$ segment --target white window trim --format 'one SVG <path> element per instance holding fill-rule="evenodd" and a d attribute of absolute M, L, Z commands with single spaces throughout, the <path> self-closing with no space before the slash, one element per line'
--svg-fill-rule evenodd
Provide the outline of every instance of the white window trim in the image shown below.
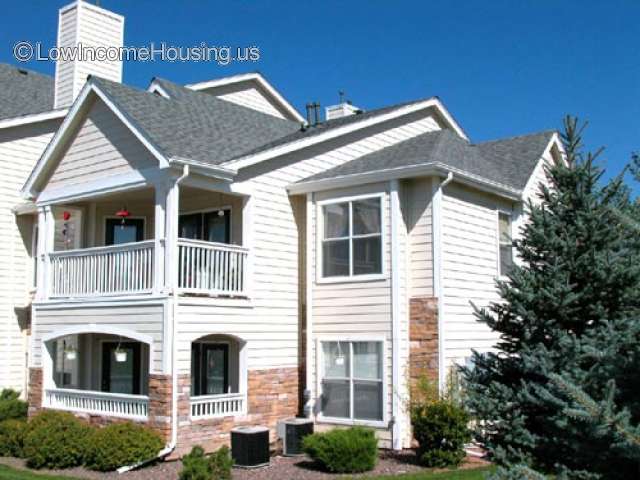
<path fill-rule="evenodd" d="M 497 254 L 497 278 L 504 281 L 508 280 L 508 276 L 503 274 L 501 270 L 501 253 L 500 224 L 500 215 L 504 215 L 509 216 L 510 236 L 513 241 L 514 227 L 514 212 L 506 209 L 497 208 L 496 211 L 496 232 Z M 515 263 L 515 257 L 512 246 L 512 262 Z"/>
<path fill-rule="evenodd" d="M 386 233 L 387 229 L 386 225 L 385 216 L 386 192 L 378 192 L 353 196 L 338 197 L 316 202 L 316 283 L 324 284 L 339 283 L 365 282 L 383 280 L 389 278 L 387 267 L 386 255 L 388 239 Z M 365 200 L 377 197 L 380 201 L 381 215 L 380 231 L 381 239 L 381 273 L 377 274 L 339 276 L 323 277 L 323 257 L 324 221 L 323 207 L 327 205 Z M 353 261 L 351 246 L 350 248 L 350 269 Z M 351 220 L 349 227 L 351 231 Z M 352 238 L 350 233 L 349 239 Z"/>
<path fill-rule="evenodd" d="M 322 381 L 324 377 L 324 361 L 322 345 L 323 342 L 336 342 L 338 341 L 346 343 L 357 342 L 379 342 L 382 346 L 382 408 L 383 416 L 382 420 L 373 420 L 349 419 L 324 416 L 321 410 L 319 410 L 315 420 L 319 423 L 358 426 L 365 426 L 375 428 L 388 428 L 389 424 L 388 411 L 389 403 L 388 399 L 387 364 L 386 354 L 388 347 L 386 337 L 379 335 L 359 335 L 355 336 L 347 335 L 324 335 L 316 338 L 316 398 L 319 400 L 322 393 Z M 351 405 L 350 410 L 353 415 L 353 394 L 350 398 Z M 353 360 L 350 357 L 350 368 L 352 369 Z"/>

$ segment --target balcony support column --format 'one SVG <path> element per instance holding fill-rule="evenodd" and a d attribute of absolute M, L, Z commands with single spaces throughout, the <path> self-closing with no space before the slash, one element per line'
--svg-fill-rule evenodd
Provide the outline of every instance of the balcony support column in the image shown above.
<path fill-rule="evenodd" d="M 55 221 L 52 206 L 45 206 L 43 207 L 38 207 L 38 243 L 37 247 L 38 263 L 37 288 L 37 296 L 40 300 L 49 298 L 50 293 L 51 277 L 50 260 L 49 255 L 54 249 L 55 227 Z"/>
<path fill-rule="evenodd" d="M 154 293 L 159 294 L 165 291 L 165 271 L 166 219 L 167 189 L 164 184 L 159 183 L 155 187 L 155 205 L 154 222 L 155 232 L 154 237 L 155 241 L 154 248 Z"/>

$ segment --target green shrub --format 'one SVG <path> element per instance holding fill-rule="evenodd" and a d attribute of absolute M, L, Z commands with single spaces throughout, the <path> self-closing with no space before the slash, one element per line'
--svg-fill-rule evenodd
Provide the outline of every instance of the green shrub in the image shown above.
<path fill-rule="evenodd" d="M 0 393 L 0 422 L 9 419 L 26 419 L 27 415 L 28 404 L 19 398 L 19 392 L 11 389 L 3 389 Z"/>
<path fill-rule="evenodd" d="M 28 466 L 34 468 L 67 468 L 81 465 L 83 461 L 87 439 L 90 432 L 89 426 L 69 413 L 56 411 L 45 411 L 30 420 L 27 426 L 24 438 L 23 454 L 27 461 Z"/>
<path fill-rule="evenodd" d="M 373 469 L 377 461 L 378 450 L 374 430 L 360 427 L 354 427 L 347 429 L 335 429 L 325 433 L 316 433 L 303 438 L 303 450 L 313 459 L 318 462 L 328 471 L 338 473 L 354 473 L 367 471 Z"/>
<path fill-rule="evenodd" d="M 88 438 L 85 461 L 88 468 L 100 471 L 111 471 L 123 466 L 131 465 L 155 457 L 163 446 L 163 442 L 159 434 L 149 428 L 129 422 L 112 424 L 102 428 L 95 429 Z"/>
<path fill-rule="evenodd" d="M 26 426 L 26 422 L 22 420 L 12 419 L 1 421 L 0 424 L 0 456 L 6 456 L 21 457 L 23 450 L 23 443 Z"/>
<path fill-rule="evenodd" d="M 468 428 L 469 416 L 463 408 L 449 401 L 442 400 L 424 405 L 416 406 L 412 409 L 412 421 L 414 437 L 419 442 L 418 456 L 422 464 L 428 467 L 443 467 L 459 465 L 465 457 L 464 444 L 472 439 Z"/>
<path fill-rule="evenodd" d="M 223 446 L 211 455 L 206 456 L 201 446 L 194 446 L 191 452 L 182 458 L 183 468 L 179 475 L 179 480 L 230 480 L 232 477 L 231 469 L 233 465 L 233 461 L 230 455 L 228 446 Z"/>
<path fill-rule="evenodd" d="M 225 445 L 220 448 L 210 456 L 210 463 L 212 475 L 214 480 L 229 480 L 233 477 L 231 471 L 234 461 L 231 456 L 229 448 Z"/>

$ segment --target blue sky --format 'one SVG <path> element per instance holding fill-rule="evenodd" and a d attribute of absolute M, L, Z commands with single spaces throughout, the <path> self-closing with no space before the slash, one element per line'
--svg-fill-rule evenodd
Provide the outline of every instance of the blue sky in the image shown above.
<path fill-rule="evenodd" d="M 200 1 L 102 0 L 102 6 L 126 16 L 125 45 L 142 46 L 152 41 L 187 47 L 204 42 L 210 45 L 259 46 L 262 59 L 256 63 L 233 63 L 227 67 L 208 63 L 126 63 L 124 69 L 124 82 L 144 88 L 152 76 L 160 76 L 181 83 L 192 82 L 259 69 L 301 112 L 307 101 L 317 100 L 324 106 L 337 102 L 339 89 L 345 91 L 354 104 L 366 109 L 433 95 L 440 97 L 474 142 L 559 127 L 566 112 L 590 121 L 586 144 L 591 148 L 607 146 L 603 162 L 610 175 L 620 171 L 633 151 L 640 151 L 640 2 L 635 0 L 589 1 L 548 0 L 420 1 L 412 2 L 375 0 L 342 2 L 274 1 Z M 4 2 L 0 33 L 0 62 L 16 63 L 12 56 L 12 45 L 19 40 L 40 41 L 47 46 L 54 46 L 58 8 L 70 2 L 59 0 L 10 1 Z M 54 64 L 31 62 L 25 66 L 52 75 Z"/>

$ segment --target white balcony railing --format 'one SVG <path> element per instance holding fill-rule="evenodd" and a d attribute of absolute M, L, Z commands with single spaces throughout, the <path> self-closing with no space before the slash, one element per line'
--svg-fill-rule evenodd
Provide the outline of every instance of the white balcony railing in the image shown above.
<path fill-rule="evenodd" d="M 53 409 L 84 413 L 138 420 L 147 420 L 149 397 L 141 395 L 132 395 L 68 389 L 45 389 L 44 407 Z"/>
<path fill-rule="evenodd" d="M 216 418 L 228 416 L 238 416 L 246 414 L 246 395 L 242 393 L 231 393 L 233 394 L 212 395 L 191 397 L 190 401 L 191 405 L 191 418 L 195 420 L 199 419 Z"/>
<path fill-rule="evenodd" d="M 51 297 L 86 297 L 151 292 L 154 283 L 153 274 L 154 240 L 111 246 L 53 252 L 49 254 L 51 269 Z"/>
<path fill-rule="evenodd" d="M 179 266 L 178 285 L 180 290 L 184 292 L 221 295 L 240 296 L 246 295 L 246 283 L 248 248 L 232 245 L 186 239 L 180 238 L 178 242 L 179 252 Z"/>

